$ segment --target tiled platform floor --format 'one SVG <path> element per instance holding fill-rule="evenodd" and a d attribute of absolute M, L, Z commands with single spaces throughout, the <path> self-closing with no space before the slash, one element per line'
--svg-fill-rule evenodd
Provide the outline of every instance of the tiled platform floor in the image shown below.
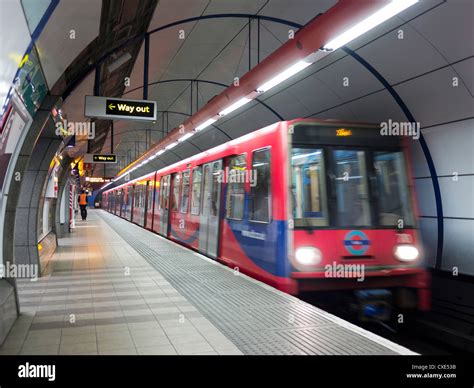
<path fill-rule="evenodd" d="M 25 280 L 18 281 L 21 309 L 21 314 L 0 350 L 0 354 L 65 354 L 82 354 L 86 355 L 109 354 L 154 354 L 163 355 L 186 354 L 242 354 L 234 344 L 230 341 L 190 303 L 182 296 L 144 259 L 94 212 L 90 210 L 87 222 L 76 220 L 76 227 L 71 237 L 62 239 L 51 263 L 51 273 L 33 282 Z"/>

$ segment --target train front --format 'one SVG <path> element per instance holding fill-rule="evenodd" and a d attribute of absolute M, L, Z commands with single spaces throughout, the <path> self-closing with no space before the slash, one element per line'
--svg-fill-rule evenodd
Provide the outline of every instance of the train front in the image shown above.
<path fill-rule="evenodd" d="M 390 317 L 392 308 L 428 310 L 430 306 L 430 288 L 429 273 L 423 268 L 423 254 L 420 240 L 416 228 L 416 205 L 409 168 L 408 155 L 402 144 L 406 144 L 406 139 L 396 135 L 387 135 L 377 126 L 308 120 L 301 120 L 288 123 L 289 232 L 289 255 L 291 267 L 291 276 L 297 283 L 299 292 L 312 291 L 325 291 L 327 295 L 350 294 L 351 302 L 363 319 L 386 319 Z"/>

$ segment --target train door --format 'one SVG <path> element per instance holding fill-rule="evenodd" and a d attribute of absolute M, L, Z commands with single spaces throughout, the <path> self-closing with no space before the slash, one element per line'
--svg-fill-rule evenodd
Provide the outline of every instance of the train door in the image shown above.
<path fill-rule="evenodd" d="M 142 182 L 142 184 L 140 187 L 140 216 L 139 225 L 143 227 L 144 225 L 145 218 L 146 204 L 146 182 Z"/>
<path fill-rule="evenodd" d="M 159 233 L 164 236 L 167 236 L 168 231 L 169 217 L 169 207 L 170 185 L 170 174 L 161 178 L 160 191 L 160 222 Z"/>
<path fill-rule="evenodd" d="M 132 201 L 133 205 L 133 209 L 131 209 L 131 215 L 130 215 L 132 223 L 139 223 L 140 202 L 139 195 L 140 197 L 140 189 L 139 182 L 138 182 L 133 191 L 133 197 Z"/>
<path fill-rule="evenodd" d="M 118 194 L 118 200 L 116 206 L 116 214 L 121 217 L 122 215 L 122 202 L 124 198 L 124 194 L 123 189 L 120 189 L 117 194 Z"/>
<path fill-rule="evenodd" d="M 180 194 L 182 183 L 182 175 L 180 171 L 171 175 L 170 195 L 169 218 L 169 231 L 171 231 L 175 222 L 180 222 L 179 219 Z"/>
<path fill-rule="evenodd" d="M 115 214 L 121 217 L 122 215 L 122 209 L 123 193 L 123 189 L 119 189 L 117 192 L 117 198 L 115 210 Z"/>
<path fill-rule="evenodd" d="M 126 188 L 126 198 L 124 204 L 125 204 L 124 215 L 123 215 L 126 220 L 131 221 L 132 221 L 133 210 L 134 206 L 134 196 L 135 186 L 131 185 Z"/>
<path fill-rule="evenodd" d="M 221 188 L 221 184 L 219 180 L 222 168 L 222 160 L 219 160 L 203 165 L 203 172 L 202 211 L 200 217 L 199 250 L 203 253 L 213 258 L 217 258 L 218 252 L 219 226 L 220 198 Z"/>
<path fill-rule="evenodd" d="M 140 182 L 135 186 L 134 193 L 133 216 L 133 222 L 141 226 L 143 226 L 144 219 L 145 215 L 145 191 L 146 187 L 144 185 L 145 182 Z"/>
<path fill-rule="evenodd" d="M 155 185 L 154 180 L 148 180 L 146 186 L 146 197 L 145 201 L 146 207 L 145 205 L 144 222 L 144 227 L 148 229 L 152 229 L 153 217 L 153 207 L 155 191 Z"/>

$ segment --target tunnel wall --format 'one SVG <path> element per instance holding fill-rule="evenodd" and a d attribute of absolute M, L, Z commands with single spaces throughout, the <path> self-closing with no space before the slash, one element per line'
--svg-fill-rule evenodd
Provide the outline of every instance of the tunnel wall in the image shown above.
<path fill-rule="evenodd" d="M 18 154 L 12 170 L 22 178 L 18 180 L 11 178 L 8 195 L 4 197 L 5 214 L 3 218 L 2 255 L 4 263 L 27 264 L 39 265 L 39 259 L 37 243 L 37 217 L 40 194 L 44 186 L 51 160 L 61 141 L 54 133 L 55 127 L 51 117 L 51 108 L 59 98 L 53 96 L 47 96 L 36 113 L 33 121 L 26 134 Z M 0 344 L 4 340 L 20 311 L 16 289 L 16 279 L 0 279 Z"/>
<path fill-rule="evenodd" d="M 45 188 L 45 182 L 48 176 L 50 164 L 53 157 L 61 143 L 62 139 L 55 135 L 55 128 L 54 123 L 51 118 L 47 123 L 35 145 L 24 174 L 24 181 L 21 187 L 15 217 L 15 233 L 14 237 L 15 253 L 15 263 L 22 264 L 39 265 L 38 271 L 41 273 L 41 269 L 38 251 L 38 219 L 40 202 L 40 198 Z M 25 228 L 25 219 L 27 224 Z"/>
<path fill-rule="evenodd" d="M 2 253 L 3 263 L 16 263 L 15 258 L 14 244 L 15 234 L 15 222 L 17 206 L 22 186 L 25 179 L 25 171 L 29 163 L 31 151 L 39 135 L 49 120 L 51 99 L 47 99 L 44 103 L 43 108 L 38 110 L 33 121 L 28 129 L 18 152 L 18 156 L 11 159 L 15 161 L 12 170 L 16 175 L 18 172 L 21 179 L 10 179 L 8 190 L 8 195 L 3 198 L 4 202 L 5 212 L 3 219 Z M 15 320 L 17 315 L 20 311 L 16 289 L 16 279 L 0 279 L 0 343 L 3 342 Z M 22 225 L 23 229 L 27 229 L 29 227 Z"/>
<path fill-rule="evenodd" d="M 430 265 L 435 268 L 448 271 L 453 271 L 454 267 L 458 267 L 460 273 L 474 275 L 474 198 L 474 158 L 472 150 L 474 149 L 474 120 L 469 119 L 460 121 L 432 126 L 424 130 L 425 137 L 436 162 L 439 182 L 443 200 L 444 226 L 444 247 L 442 257 L 438 262 L 431 260 Z M 420 222 L 426 248 L 436 247 L 437 240 L 436 225 L 436 212 L 434 202 L 422 200 L 430 197 L 432 190 L 431 183 L 425 169 L 419 162 L 415 168 L 416 189 L 420 199 Z M 420 150 L 414 146 L 414 156 L 417 160 L 421 157 Z M 435 252 L 427 251 L 427 257 L 433 257 Z"/>

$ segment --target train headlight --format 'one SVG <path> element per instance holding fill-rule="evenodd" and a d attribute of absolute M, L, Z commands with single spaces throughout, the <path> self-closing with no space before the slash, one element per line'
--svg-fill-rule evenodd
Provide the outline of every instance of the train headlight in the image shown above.
<path fill-rule="evenodd" d="M 295 254 L 295 258 L 298 263 L 302 265 L 314 265 L 318 264 L 321 260 L 322 259 L 322 255 L 320 250 L 314 247 L 301 247 L 296 250 Z"/>
<path fill-rule="evenodd" d="M 394 253 L 396 258 L 401 261 L 406 262 L 410 262 L 414 261 L 418 258 L 419 254 L 419 250 L 413 245 L 407 244 L 401 244 L 403 245 L 398 245 L 395 249 Z"/>

